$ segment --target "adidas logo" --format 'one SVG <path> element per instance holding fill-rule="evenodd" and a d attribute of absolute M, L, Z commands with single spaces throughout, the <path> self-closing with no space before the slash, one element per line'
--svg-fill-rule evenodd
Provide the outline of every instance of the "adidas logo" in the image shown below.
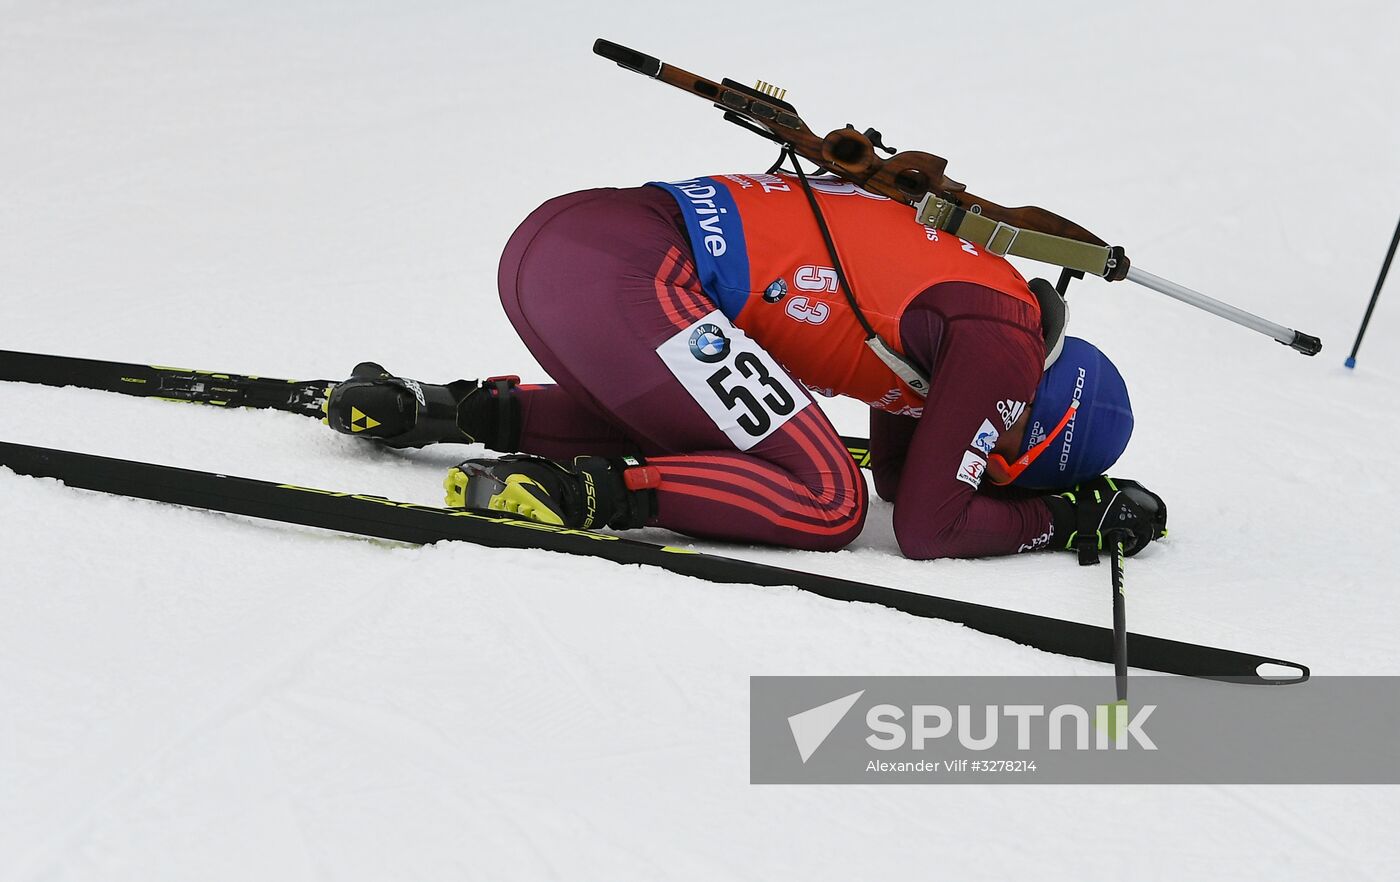
<path fill-rule="evenodd" d="M 1003 421 L 1005 429 L 1009 430 L 1015 422 L 1019 419 L 1025 408 L 1025 402 L 1017 401 L 1007 399 L 997 403 L 997 409 Z"/>

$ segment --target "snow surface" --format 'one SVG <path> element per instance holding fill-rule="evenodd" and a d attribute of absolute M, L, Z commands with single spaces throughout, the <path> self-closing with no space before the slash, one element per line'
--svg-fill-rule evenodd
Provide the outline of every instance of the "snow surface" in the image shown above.
<path fill-rule="evenodd" d="M 1072 328 L 1109 349 L 1130 381 L 1140 429 L 1118 470 L 1156 488 L 1171 505 L 1172 539 L 1130 562 L 1130 626 L 1139 631 L 1299 659 L 1319 674 L 1400 673 L 1396 540 L 1400 290 L 1382 300 L 1355 372 L 1341 368 L 1400 208 L 1400 87 L 1392 55 L 1400 17 L 1395 3 L 950 4 L 537 4 L 78 1 L 0 3 L 0 347 L 294 377 L 335 377 L 366 357 L 425 381 L 508 372 L 545 379 L 506 322 L 493 290 L 497 254 L 516 223 L 545 198 L 575 189 L 766 168 L 770 150 L 693 98 L 616 69 L 589 52 L 601 35 L 708 76 L 781 82 L 814 128 L 877 125 L 893 144 L 948 156 L 952 175 L 993 200 L 1047 205 L 1126 245 L 1138 266 L 1324 338 L 1326 351 L 1314 360 L 1130 284 L 1077 284 Z M 953 626 L 783 590 L 724 586 L 596 561 L 464 546 L 413 549 L 97 495 L 0 472 L 0 880 L 1163 878 L 1396 879 L 1394 787 L 757 787 L 747 784 L 748 676 L 760 674 L 1103 674 L 1101 666 L 1049 655 Z M 440 476 L 467 448 L 403 454 L 371 449 L 288 415 L 184 407 L 91 392 L 0 383 L 0 439 L 436 503 Z M 736 547 L 727 553 L 1084 621 L 1107 622 L 1106 586 L 1066 555 L 923 564 L 899 559 L 881 504 L 851 550 L 822 555 Z M 842 429 L 863 432 L 861 406 L 829 403 Z"/>

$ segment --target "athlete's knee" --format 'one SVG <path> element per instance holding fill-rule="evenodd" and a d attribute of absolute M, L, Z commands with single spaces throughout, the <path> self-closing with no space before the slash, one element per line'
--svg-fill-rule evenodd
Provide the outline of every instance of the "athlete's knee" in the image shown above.
<path fill-rule="evenodd" d="M 819 532 L 795 531 L 789 534 L 791 539 L 783 544 L 799 550 L 816 551 L 838 551 L 848 546 L 862 531 L 864 520 L 863 510 L 861 515 L 834 525 L 836 529 Z"/>
<path fill-rule="evenodd" d="M 833 504 L 826 511 L 824 522 L 819 529 L 801 531 L 801 535 L 796 537 L 793 546 L 804 550 L 835 551 L 846 547 L 862 532 L 868 509 L 868 496 L 864 481 L 857 472 L 854 482 L 838 487 Z"/>
<path fill-rule="evenodd" d="M 956 556 L 954 541 L 958 534 L 957 523 L 940 524 L 930 517 L 930 513 L 914 506 L 896 504 L 894 510 L 893 525 L 896 541 L 904 557 L 916 560 L 928 560 Z"/>
<path fill-rule="evenodd" d="M 827 551 L 836 551 L 845 548 L 859 536 L 863 529 L 867 508 L 863 504 L 854 515 L 843 520 L 841 527 L 821 549 Z"/>

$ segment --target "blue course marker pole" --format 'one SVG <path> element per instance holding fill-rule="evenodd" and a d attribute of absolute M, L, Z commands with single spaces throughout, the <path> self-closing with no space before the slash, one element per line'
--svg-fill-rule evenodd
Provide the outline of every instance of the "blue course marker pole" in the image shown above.
<path fill-rule="evenodd" d="M 1400 244 L 1400 224 L 1398 224 L 1392 239 L 1371 298 L 1350 354 L 1345 362 L 1345 367 L 1354 369 L 1356 362 L 1356 356 L 1367 328 L 1393 259 Z"/>

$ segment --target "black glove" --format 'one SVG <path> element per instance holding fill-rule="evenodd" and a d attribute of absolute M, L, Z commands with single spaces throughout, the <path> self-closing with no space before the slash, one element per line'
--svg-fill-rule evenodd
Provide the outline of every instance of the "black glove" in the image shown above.
<path fill-rule="evenodd" d="M 1126 556 L 1133 556 L 1153 541 L 1167 535 L 1167 509 L 1162 499 L 1135 481 L 1111 478 L 1105 475 L 1044 499 L 1051 510 L 1054 525 L 1051 546 L 1079 552 L 1081 565 L 1097 563 L 1099 554 L 1107 545 L 1122 540 Z"/>

